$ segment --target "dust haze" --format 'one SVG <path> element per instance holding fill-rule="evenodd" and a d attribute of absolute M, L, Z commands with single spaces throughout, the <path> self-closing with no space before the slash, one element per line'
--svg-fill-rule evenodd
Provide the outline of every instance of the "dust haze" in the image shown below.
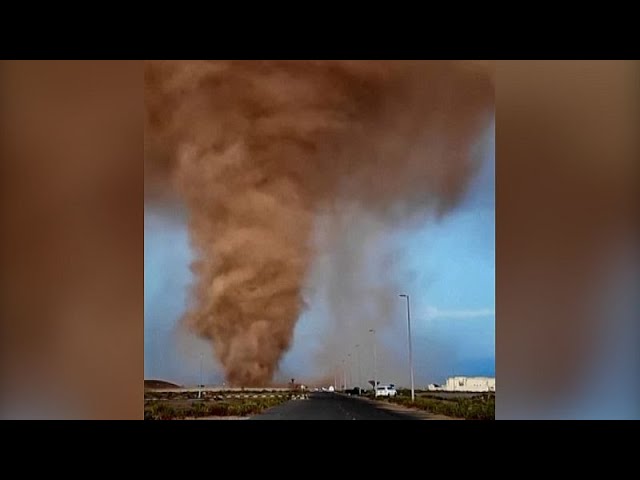
<path fill-rule="evenodd" d="M 145 63 L 145 201 L 161 205 L 175 197 L 186 206 L 190 239 L 196 259 L 191 267 L 195 278 L 188 311 L 182 320 L 196 335 L 209 340 L 230 384 L 256 386 L 270 383 L 285 352 L 290 348 L 296 322 L 306 307 L 304 293 L 310 266 L 322 248 L 331 247 L 331 241 L 317 244 L 318 225 L 326 225 L 325 239 L 349 234 L 349 225 L 340 219 L 345 211 L 364 211 L 382 226 L 417 221 L 429 214 L 443 215 L 456 206 L 477 166 L 468 152 L 493 110 L 492 64 L 484 62 L 430 61 L 149 61 Z M 330 275 L 340 283 L 329 289 L 329 303 L 342 310 L 343 296 L 358 283 L 366 283 L 364 268 L 349 270 L 349 260 Z M 357 260 L 348 251 L 337 258 Z M 371 309 L 379 307 L 372 296 Z"/>

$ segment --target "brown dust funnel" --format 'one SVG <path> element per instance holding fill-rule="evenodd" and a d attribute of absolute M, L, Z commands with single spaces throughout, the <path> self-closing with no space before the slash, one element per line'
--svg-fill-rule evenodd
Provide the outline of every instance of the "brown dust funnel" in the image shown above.
<path fill-rule="evenodd" d="M 190 308 L 183 321 L 197 334 L 210 340 L 230 384 L 259 387 L 270 382 L 279 362 L 291 344 L 295 324 L 305 306 L 301 291 L 314 254 L 311 245 L 315 217 L 354 202 L 383 214 L 389 211 L 410 213 L 423 208 L 445 213 L 461 195 L 473 170 L 467 150 L 494 103 L 490 64 L 483 62 L 381 61 L 148 61 L 145 66 L 145 165 L 147 201 L 159 201 L 158 192 L 175 191 L 187 205 L 190 236 L 197 259 L 192 266 L 195 282 Z"/>

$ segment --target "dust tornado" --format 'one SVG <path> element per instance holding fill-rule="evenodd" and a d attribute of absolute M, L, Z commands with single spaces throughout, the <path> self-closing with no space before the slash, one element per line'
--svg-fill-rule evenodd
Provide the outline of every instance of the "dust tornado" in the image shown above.
<path fill-rule="evenodd" d="M 304 308 L 303 285 L 314 257 L 312 237 L 316 220 L 353 204 L 381 215 L 407 216 L 421 209 L 443 214 L 456 204 L 475 169 L 468 150 L 493 107 L 492 65 L 486 62 L 427 61 L 149 61 L 145 63 L 145 202 L 160 202 L 157 191 L 177 195 L 187 208 L 190 239 L 197 258 L 192 266 L 194 281 L 191 303 L 183 320 L 193 332 L 209 340 L 230 384 L 259 387 L 270 382 L 283 355 L 291 345 L 295 324 Z"/>

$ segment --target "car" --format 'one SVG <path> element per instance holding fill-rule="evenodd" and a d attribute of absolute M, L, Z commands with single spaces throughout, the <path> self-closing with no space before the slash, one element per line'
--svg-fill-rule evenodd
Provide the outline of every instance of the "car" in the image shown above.
<path fill-rule="evenodd" d="M 378 397 L 378 396 L 385 397 L 393 397 L 397 395 L 397 391 L 393 385 L 378 385 L 376 388 L 375 396 Z"/>

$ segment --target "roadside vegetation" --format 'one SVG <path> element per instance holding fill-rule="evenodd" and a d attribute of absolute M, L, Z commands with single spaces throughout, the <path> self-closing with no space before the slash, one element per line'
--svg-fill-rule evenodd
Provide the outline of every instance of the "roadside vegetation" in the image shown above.
<path fill-rule="evenodd" d="M 257 414 L 267 409 L 285 402 L 290 399 L 291 395 L 278 396 L 262 398 L 232 399 L 219 401 L 215 400 L 185 401 L 145 400 L 144 415 L 144 420 L 167 420 L 208 417 L 249 416 Z"/>
<path fill-rule="evenodd" d="M 408 392 L 402 391 L 395 397 L 383 398 L 385 400 L 411 408 L 415 408 L 435 414 L 439 414 L 455 418 L 471 420 L 495 420 L 495 394 L 481 394 L 470 397 L 452 397 L 444 399 L 434 396 L 417 396 L 413 402 Z"/>

